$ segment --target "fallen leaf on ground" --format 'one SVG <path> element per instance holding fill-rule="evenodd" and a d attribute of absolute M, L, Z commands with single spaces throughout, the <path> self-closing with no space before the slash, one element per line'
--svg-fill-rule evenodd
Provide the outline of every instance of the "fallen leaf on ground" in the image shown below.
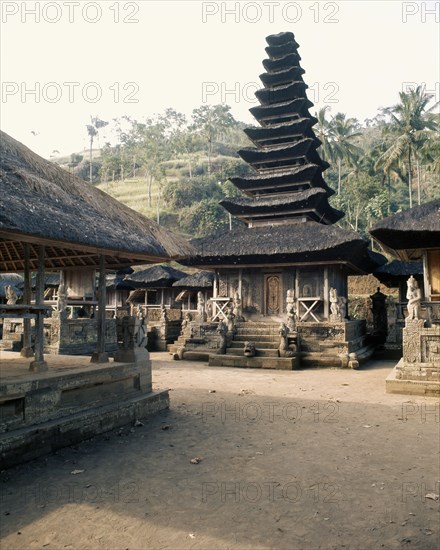
<path fill-rule="evenodd" d="M 439 501 L 439 494 L 431 493 L 429 493 L 425 495 L 425 499 L 426 498 L 436 501 Z"/>
<path fill-rule="evenodd" d="M 199 457 L 196 457 L 190 460 L 191 465 L 192 464 L 197 464 L 201 462 L 203 460 Z"/>
<path fill-rule="evenodd" d="M 134 425 L 134 427 L 140 427 L 144 425 L 141 421 L 137 420 L 135 420 Z"/>
<path fill-rule="evenodd" d="M 172 428 L 172 426 L 167 424 L 163 425 L 161 427 L 162 430 L 168 430 Z"/>
<path fill-rule="evenodd" d="M 76 469 L 70 472 L 72 474 L 70 475 L 75 475 L 83 473 L 85 470 Z"/>
<path fill-rule="evenodd" d="M 209 393 L 216 393 L 216 390 L 209 390 Z"/>
<path fill-rule="evenodd" d="M 188 537 L 192 539 L 196 538 L 195 537 L 195 534 L 193 533 L 189 533 Z"/>

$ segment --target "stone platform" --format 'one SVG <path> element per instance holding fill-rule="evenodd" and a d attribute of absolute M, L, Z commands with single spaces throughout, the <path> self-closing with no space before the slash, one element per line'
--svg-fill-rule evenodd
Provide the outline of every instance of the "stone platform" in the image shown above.
<path fill-rule="evenodd" d="M 403 365 L 403 357 L 386 379 L 386 392 L 389 393 L 435 397 L 440 397 L 440 376 L 437 380 L 431 379 L 432 380 L 414 379 L 411 380 L 399 378 L 401 366 Z"/>
<path fill-rule="evenodd" d="M 100 364 L 90 364 L 90 357 L 68 356 L 46 356 L 49 371 L 42 373 L 30 373 L 29 368 L 29 359 L 22 358 L 18 353 L 0 351 L 0 469 L 20 463 L 124 425 L 149 416 L 169 406 L 168 391 L 152 392 L 151 373 L 151 363 L 149 359 L 139 363 L 112 362 Z"/>
<path fill-rule="evenodd" d="M 413 319 L 408 316 L 405 321 L 405 326 L 403 330 L 403 356 L 397 364 L 393 371 L 386 381 L 386 391 L 390 393 L 400 393 L 414 395 L 440 396 L 440 325 L 436 324 L 430 327 L 425 327 L 425 319 Z"/>

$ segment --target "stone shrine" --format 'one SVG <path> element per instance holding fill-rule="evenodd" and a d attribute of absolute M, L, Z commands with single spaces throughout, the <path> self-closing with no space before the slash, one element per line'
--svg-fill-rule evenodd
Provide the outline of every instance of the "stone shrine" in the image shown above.
<path fill-rule="evenodd" d="M 368 250 L 368 243 L 357 234 L 333 225 L 345 215 L 329 205 L 328 198 L 335 193 L 325 182 L 322 174 L 330 165 L 321 159 L 317 150 L 321 144 L 311 128 L 317 121 L 308 110 L 314 105 L 307 99 L 297 42 L 290 31 L 267 37 L 266 58 L 263 62 L 265 71 L 260 77 L 264 87 L 255 93 L 261 105 L 249 109 L 260 125 L 243 130 L 255 146 L 242 149 L 237 153 L 256 171 L 252 177 L 231 177 L 231 181 L 244 195 L 238 198 L 225 199 L 220 203 L 233 216 L 243 223 L 243 227 L 192 241 L 197 252 L 180 263 L 215 271 L 210 323 L 228 322 L 228 311 L 239 300 L 241 316 L 233 318 L 234 330 L 228 330 L 226 354 L 209 354 L 211 365 L 249 366 L 292 369 L 299 365 L 355 367 L 373 351 L 367 343 L 365 321 L 347 319 L 347 275 L 370 273 L 378 264 Z M 280 339 L 288 328 L 288 347 L 295 352 L 281 356 Z M 255 342 L 255 355 L 245 354 L 244 343 Z"/>

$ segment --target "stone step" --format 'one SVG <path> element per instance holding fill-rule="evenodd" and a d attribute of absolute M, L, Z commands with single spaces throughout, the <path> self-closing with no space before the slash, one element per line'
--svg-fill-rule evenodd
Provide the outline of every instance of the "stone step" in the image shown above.
<path fill-rule="evenodd" d="M 260 339 L 254 341 L 254 340 L 249 339 L 245 339 L 241 341 L 233 340 L 231 343 L 229 347 L 231 348 L 238 349 L 242 349 L 244 346 L 244 342 L 248 341 L 256 344 L 256 348 L 269 349 L 277 349 L 279 346 L 279 342 L 269 341 L 263 341 Z"/>
<path fill-rule="evenodd" d="M 293 370 L 299 367 L 299 363 L 298 358 L 260 357 L 249 357 L 230 355 L 223 355 L 211 354 L 209 357 L 209 366 L 230 367 L 255 368 L 285 370 Z"/>
<path fill-rule="evenodd" d="M 247 334 L 253 335 L 266 336 L 264 335 L 275 336 L 279 336 L 279 329 L 273 330 L 264 329 L 248 328 L 242 329 L 244 328 L 237 328 L 236 330 L 236 334 L 239 335 L 249 335 Z"/>
<path fill-rule="evenodd" d="M 258 348 L 256 350 L 255 357 L 278 357 L 278 349 L 274 349 Z M 226 351 L 226 355 L 244 356 L 244 349 L 242 348 L 228 348 Z"/>
<path fill-rule="evenodd" d="M 248 334 L 246 335 L 234 335 L 234 341 L 238 342 L 242 342 L 249 341 L 263 343 L 275 343 L 279 344 L 280 338 L 279 334 L 278 336 L 265 335 Z"/>
<path fill-rule="evenodd" d="M 279 329 L 279 327 L 280 323 L 275 323 L 255 322 L 238 322 L 237 321 L 236 326 L 242 328 L 250 327 L 259 328 L 264 328 Z"/>

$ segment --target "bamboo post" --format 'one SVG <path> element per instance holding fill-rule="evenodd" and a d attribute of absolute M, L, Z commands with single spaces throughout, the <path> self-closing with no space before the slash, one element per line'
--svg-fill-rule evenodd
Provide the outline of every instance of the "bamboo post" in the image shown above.
<path fill-rule="evenodd" d="M 44 314 L 43 310 L 38 311 L 35 323 L 35 356 L 30 365 L 30 371 L 35 372 L 43 372 L 48 370 L 47 362 L 44 361 Z M 36 282 L 36 306 L 44 306 L 44 288 L 45 266 L 45 247 L 39 244 L 38 251 L 38 268 Z"/>

